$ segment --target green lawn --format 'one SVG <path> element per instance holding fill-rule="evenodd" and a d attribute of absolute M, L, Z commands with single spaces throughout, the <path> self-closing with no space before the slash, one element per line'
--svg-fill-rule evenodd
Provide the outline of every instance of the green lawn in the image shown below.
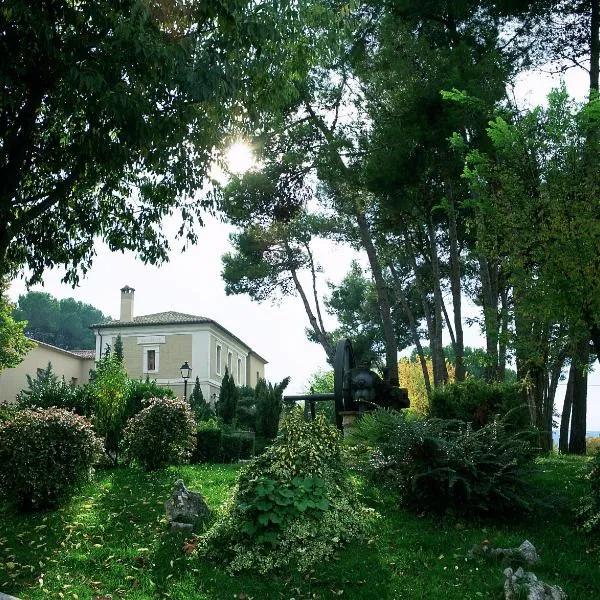
<path fill-rule="evenodd" d="M 502 587 L 502 566 L 467 557 L 470 547 L 487 539 L 500 548 L 518 545 L 525 539 L 532 541 L 544 559 L 534 572 L 546 582 L 562 585 L 571 600 L 600 598 L 600 536 L 585 536 L 575 531 L 571 512 L 586 487 L 582 477 L 585 459 L 553 457 L 539 461 L 540 471 L 533 481 L 550 507 L 532 517 L 498 523 L 417 516 L 404 512 L 393 498 L 365 488 L 365 501 L 380 513 L 376 534 L 367 543 L 347 548 L 329 564 L 322 564 L 307 575 L 284 572 L 273 578 L 250 575 L 231 577 L 225 571 L 184 552 L 185 533 L 168 534 L 163 505 L 175 478 L 182 476 L 189 488 L 202 490 L 212 508 L 220 505 L 235 480 L 237 467 L 228 465 L 203 465 L 175 468 L 148 475 L 130 468 L 98 472 L 95 483 L 86 487 L 73 501 L 58 511 L 22 516 L 0 507 L 0 591 L 26 599 L 47 598 L 69 598 L 105 600 L 109 598 L 246 599 L 286 598 L 425 599 L 461 600 L 499 597 Z"/>

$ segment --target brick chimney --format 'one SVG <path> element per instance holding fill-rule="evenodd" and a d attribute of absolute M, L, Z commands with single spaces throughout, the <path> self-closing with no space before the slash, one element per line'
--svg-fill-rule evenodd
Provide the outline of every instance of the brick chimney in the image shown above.
<path fill-rule="evenodd" d="M 134 289 L 126 285 L 121 290 L 120 320 L 124 322 L 131 322 L 133 321 Z"/>

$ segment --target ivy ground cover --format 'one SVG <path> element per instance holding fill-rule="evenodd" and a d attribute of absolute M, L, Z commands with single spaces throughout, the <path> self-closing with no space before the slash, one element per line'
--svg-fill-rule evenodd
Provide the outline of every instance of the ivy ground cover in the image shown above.
<path fill-rule="evenodd" d="M 158 598 L 217 600 L 350 598 L 357 599 L 429 599 L 462 600 L 500 597 L 502 586 L 502 566 L 470 555 L 468 550 L 487 539 L 496 547 L 511 547 L 529 538 L 541 553 L 543 563 L 534 570 L 543 581 L 560 584 L 572 600 L 600 598 L 600 537 L 581 534 L 574 527 L 573 512 L 586 487 L 583 477 L 585 459 L 555 457 L 539 460 L 539 472 L 533 482 L 547 506 L 532 517 L 501 522 L 420 516 L 404 511 L 394 499 L 372 488 L 363 488 L 364 501 L 380 514 L 373 537 L 359 547 L 347 547 L 331 561 L 304 575 L 291 570 L 267 577 L 241 574 L 233 577 L 194 554 L 194 545 L 184 533 L 168 533 L 163 504 L 176 478 L 182 477 L 190 488 L 202 491 L 212 509 L 223 503 L 237 476 L 236 465 L 202 465 L 172 468 L 150 474 L 128 468 L 97 472 L 95 482 L 87 486 L 68 504 L 59 510 L 20 515 L 0 506 L 0 591 L 26 599 L 54 598 L 101 600 L 124 598 L 132 600 Z"/>

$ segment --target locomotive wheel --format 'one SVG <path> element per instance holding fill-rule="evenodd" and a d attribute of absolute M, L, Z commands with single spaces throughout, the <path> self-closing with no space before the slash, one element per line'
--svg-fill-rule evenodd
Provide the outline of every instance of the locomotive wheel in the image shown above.
<path fill-rule="evenodd" d="M 343 431 L 342 422 L 342 412 L 348 409 L 351 399 L 351 395 L 349 373 L 355 366 L 353 351 L 352 346 L 349 339 L 343 338 L 337 342 L 334 360 L 334 388 L 336 419 L 336 424 L 339 429 Z"/>

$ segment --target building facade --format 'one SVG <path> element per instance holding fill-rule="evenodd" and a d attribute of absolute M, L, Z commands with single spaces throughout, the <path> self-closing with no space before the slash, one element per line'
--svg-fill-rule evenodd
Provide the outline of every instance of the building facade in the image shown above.
<path fill-rule="evenodd" d="M 28 353 L 20 364 L 13 368 L 3 370 L 0 374 L 0 403 L 10 403 L 14 402 L 18 393 L 22 390 L 28 388 L 27 381 L 27 375 L 34 378 L 46 369 L 50 362 L 54 372 L 59 378 L 63 377 L 67 383 L 82 384 L 89 382 L 89 373 L 95 364 L 95 352 L 91 350 L 81 350 L 69 351 L 33 339 L 37 345 Z"/>
<path fill-rule="evenodd" d="M 226 367 L 237 385 L 248 385 L 254 387 L 260 378 L 264 378 L 266 361 L 239 338 L 215 321 L 205 317 L 170 311 L 134 317 L 134 289 L 125 285 L 121 290 L 121 304 L 120 319 L 92 326 L 96 336 L 96 361 L 105 353 L 108 348 L 113 348 L 119 334 L 122 340 L 124 363 L 129 377 L 154 380 L 158 384 L 172 389 L 177 396 L 183 396 L 184 384 L 180 369 L 186 361 L 192 370 L 188 385 L 188 396 L 198 376 L 204 397 L 213 403 L 218 396 Z"/>

